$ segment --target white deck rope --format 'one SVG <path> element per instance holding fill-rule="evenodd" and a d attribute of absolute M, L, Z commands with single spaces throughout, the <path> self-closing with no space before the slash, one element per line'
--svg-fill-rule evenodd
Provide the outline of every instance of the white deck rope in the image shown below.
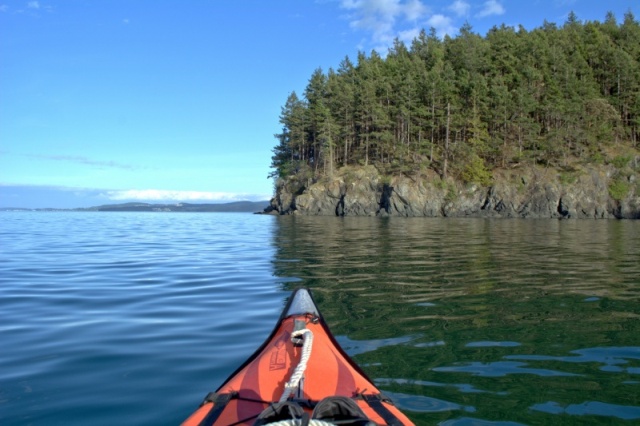
<path fill-rule="evenodd" d="M 295 331 L 291 335 L 292 339 L 305 335 L 304 336 L 301 358 L 292 375 L 288 382 L 285 385 L 283 394 L 278 402 L 285 402 L 298 386 L 306 369 L 309 358 L 310 357 L 313 343 L 313 333 L 307 328 Z"/>
<path fill-rule="evenodd" d="M 285 385 L 283 394 L 278 402 L 285 402 L 289 397 L 298 387 L 300 381 L 305 371 L 311 354 L 313 342 L 313 334 L 311 330 L 307 329 L 303 329 L 292 332 L 291 339 L 293 340 L 304 335 L 303 344 L 300 360 L 289 380 Z M 303 424 L 302 419 L 288 419 L 270 423 L 266 426 L 298 426 Z M 309 419 L 307 424 L 310 426 L 335 426 L 335 424 L 321 420 L 313 419 Z"/>

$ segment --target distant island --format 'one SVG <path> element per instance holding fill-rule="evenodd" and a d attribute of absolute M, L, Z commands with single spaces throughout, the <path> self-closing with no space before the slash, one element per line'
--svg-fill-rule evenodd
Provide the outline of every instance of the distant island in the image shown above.
<path fill-rule="evenodd" d="M 421 32 L 408 46 L 397 39 L 386 55 L 359 53 L 355 61 L 346 56 L 337 69 L 314 70 L 301 97 L 291 91 L 280 113 L 281 133 L 277 134 L 271 165 L 276 191 L 268 210 L 274 214 L 374 216 L 589 218 L 640 218 L 640 25 L 629 10 L 620 22 L 609 12 L 603 22 L 591 21 L 581 22 L 573 12 L 562 26 L 547 22 L 530 31 L 505 25 L 491 28 L 484 37 L 472 31 L 471 25 L 462 26 L 457 37 L 437 37 L 434 29 Z"/>
<path fill-rule="evenodd" d="M 269 203 L 269 201 L 260 201 L 256 202 L 248 201 L 240 201 L 236 202 L 213 204 L 193 204 L 187 203 L 157 204 L 133 202 L 120 204 L 103 205 L 86 208 L 63 209 L 49 208 L 39 208 L 35 209 L 23 208 L 0 208 L 0 211 L 88 211 L 111 212 L 262 212 Z"/>

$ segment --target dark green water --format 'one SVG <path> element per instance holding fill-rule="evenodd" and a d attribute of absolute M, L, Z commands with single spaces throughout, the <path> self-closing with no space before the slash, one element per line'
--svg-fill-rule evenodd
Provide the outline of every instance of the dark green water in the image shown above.
<path fill-rule="evenodd" d="M 274 237 L 276 275 L 300 280 L 284 286 L 308 285 L 313 290 L 320 307 L 341 344 L 379 385 L 419 424 L 619 424 L 640 422 L 640 223 L 626 221 L 579 221 L 487 220 L 327 218 L 292 217 L 279 219 Z"/>

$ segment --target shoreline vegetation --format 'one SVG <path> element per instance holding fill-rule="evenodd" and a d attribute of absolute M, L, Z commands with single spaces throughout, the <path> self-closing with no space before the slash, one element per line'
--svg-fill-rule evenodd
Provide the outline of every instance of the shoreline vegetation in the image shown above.
<path fill-rule="evenodd" d="M 512 217 L 640 218 L 640 24 L 629 10 L 620 22 L 609 12 L 603 22 L 582 22 L 572 12 L 562 26 L 546 22 L 532 31 L 507 26 L 493 27 L 483 38 L 468 25 L 463 26 L 456 37 L 437 38 L 435 30 L 424 31 L 407 46 L 397 39 L 384 57 L 373 50 L 370 55 L 360 52 L 355 62 L 346 56 L 336 71 L 317 69 L 312 75 L 302 96 L 290 92 L 281 113 L 282 132 L 275 135 L 270 177 L 275 178 L 275 195 L 266 211 L 273 214 Z"/>

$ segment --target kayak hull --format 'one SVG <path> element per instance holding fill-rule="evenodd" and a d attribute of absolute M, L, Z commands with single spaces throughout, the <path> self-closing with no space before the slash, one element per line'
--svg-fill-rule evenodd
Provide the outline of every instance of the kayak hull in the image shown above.
<path fill-rule="evenodd" d="M 318 402 L 329 396 L 340 396 L 350 398 L 357 403 L 368 419 L 377 424 L 413 425 L 411 421 L 387 399 L 382 396 L 374 384 L 346 354 L 335 340 L 312 300 L 309 291 L 300 288 L 294 294 L 274 330 L 264 344 L 203 403 L 182 425 L 188 426 L 205 424 L 226 425 L 252 425 L 257 417 L 269 406 L 279 401 L 285 391 L 285 385 L 291 378 L 302 357 L 303 345 L 292 342 L 292 334 L 299 329 L 309 330 L 313 335 L 312 345 L 302 380 L 288 399 L 296 402 L 309 414 Z"/>

